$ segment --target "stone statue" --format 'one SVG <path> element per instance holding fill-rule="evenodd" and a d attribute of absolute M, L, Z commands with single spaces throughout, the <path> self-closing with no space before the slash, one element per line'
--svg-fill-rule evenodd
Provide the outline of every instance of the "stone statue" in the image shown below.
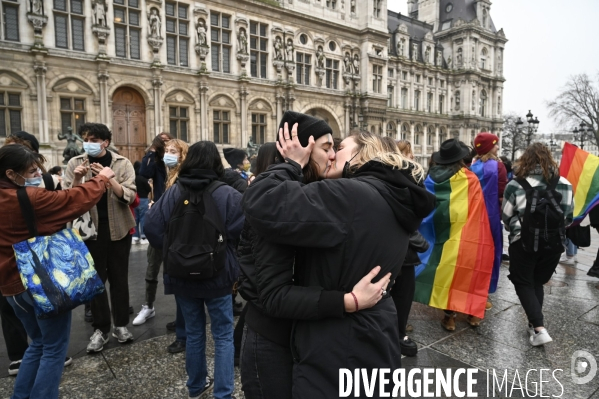
<path fill-rule="evenodd" d="M 202 46 L 206 45 L 206 29 L 204 20 L 200 18 L 197 22 L 196 30 L 197 38 L 197 43 L 198 45 Z"/>
<path fill-rule="evenodd" d="M 437 65 L 438 67 L 442 67 L 443 65 L 443 58 L 442 53 L 443 52 L 439 51 L 437 53 Z"/>
<path fill-rule="evenodd" d="M 319 46 L 317 52 L 316 51 L 316 56 L 317 68 L 323 69 L 324 67 L 325 69 L 325 57 L 322 46 Z"/>
<path fill-rule="evenodd" d="M 451 69 L 452 65 L 452 58 L 453 57 L 449 56 L 447 62 L 448 68 Z"/>
<path fill-rule="evenodd" d="M 293 42 L 291 38 L 290 37 L 287 41 L 286 48 L 285 47 L 286 55 L 286 59 L 289 61 L 294 61 L 294 57 L 293 54 L 294 49 Z"/>
<path fill-rule="evenodd" d="M 93 4 L 93 17 L 94 25 L 98 25 L 106 27 L 107 26 L 106 21 L 106 13 L 105 4 L 99 0 Z"/>
<path fill-rule="evenodd" d="M 476 91 L 473 91 L 472 94 L 472 110 L 476 110 Z"/>
<path fill-rule="evenodd" d="M 461 101 L 460 97 L 460 93 L 458 90 L 455 94 L 455 103 L 456 105 L 455 109 L 459 111 L 460 109 L 460 105 Z"/>
<path fill-rule="evenodd" d="M 345 53 L 344 64 L 344 72 L 347 73 L 352 73 L 352 62 L 351 57 L 349 53 Z"/>
<path fill-rule="evenodd" d="M 247 49 L 248 42 L 246 33 L 244 28 L 240 28 L 238 35 L 238 53 L 243 54 L 248 54 L 248 47 Z"/>
<path fill-rule="evenodd" d="M 354 55 L 353 64 L 353 72 L 355 75 L 359 75 L 360 67 L 360 60 L 358 54 L 356 54 Z"/>
<path fill-rule="evenodd" d="M 497 68 L 498 72 L 502 72 L 503 68 L 503 65 L 501 52 L 499 52 L 498 55 L 497 64 Z"/>
<path fill-rule="evenodd" d="M 463 61 L 462 52 L 462 48 L 458 49 L 457 60 L 457 64 L 459 68 L 462 65 Z"/>
<path fill-rule="evenodd" d="M 431 51 L 430 47 L 427 47 L 425 51 L 425 57 L 424 55 L 425 61 L 425 63 L 430 63 L 430 55 Z"/>
<path fill-rule="evenodd" d="M 397 45 L 397 55 L 400 57 L 404 57 L 404 51 L 405 43 L 405 39 L 400 39 L 402 40 L 398 40 Z"/>
<path fill-rule="evenodd" d="M 152 8 L 150 12 L 150 14 L 148 14 L 149 32 L 149 37 L 153 37 L 157 38 L 161 37 L 161 21 L 156 8 Z"/>
<path fill-rule="evenodd" d="M 277 36 L 273 45 L 275 52 L 274 59 L 277 60 L 282 60 L 283 58 L 282 52 L 283 46 L 282 41 L 280 36 Z"/>
<path fill-rule="evenodd" d="M 417 61 L 418 61 L 418 44 L 414 43 L 413 42 L 412 49 L 412 60 Z"/>
<path fill-rule="evenodd" d="M 254 155 L 257 155 L 260 146 L 254 143 L 254 141 L 253 136 L 250 136 L 247 145 L 247 149 L 246 151 L 248 155 L 250 158 Z"/>
<path fill-rule="evenodd" d="M 356 2 L 355 0 L 351 0 L 350 6 L 350 10 L 353 14 L 354 13 L 356 12 Z"/>
<path fill-rule="evenodd" d="M 31 12 L 34 14 L 42 15 L 43 13 L 43 7 L 42 0 L 31 0 Z"/>
<path fill-rule="evenodd" d="M 77 141 L 84 142 L 82 138 L 78 134 L 73 132 L 70 126 L 67 129 L 67 133 L 58 133 L 58 140 L 67 140 L 67 145 L 63 152 L 63 164 L 67 165 L 70 159 L 79 155 L 83 154 L 84 151 L 77 146 Z"/>

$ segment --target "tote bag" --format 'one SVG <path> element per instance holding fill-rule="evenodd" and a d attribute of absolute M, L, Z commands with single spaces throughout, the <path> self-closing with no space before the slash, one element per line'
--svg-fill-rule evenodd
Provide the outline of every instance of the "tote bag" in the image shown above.
<path fill-rule="evenodd" d="M 87 302 L 105 290 L 104 285 L 96 272 L 92 257 L 77 231 L 73 229 L 64 229 L 50 236 L 38 236 L 33 207 L 26 192 L 25 188 L 19 188 L 17 194 L 22 212 L 32 238 L 13 245 L 18 268 L 23 285 L 33 300 L 35 312 L 38 318 L 48 318 L 69 311 L 81 304 Z"/>
<path fill-rule="evenodd" d="M 97 240 L 97 231 L 91 217 L 91 213 L 88 211 L 76 219 L 72 223 L 72 228 L 78 232 L 80 236 L 83 241 L 92 240 Z M 86 180 L 82 179 L 82 183 Z"/>

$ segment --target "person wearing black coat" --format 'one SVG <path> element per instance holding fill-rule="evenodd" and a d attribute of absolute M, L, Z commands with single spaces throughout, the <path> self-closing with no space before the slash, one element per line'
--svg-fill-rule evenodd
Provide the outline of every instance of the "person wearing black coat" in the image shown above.
<path fill-rule="evenodd" d="M 304 287 L 320 287 L 324 290 L 351 293 L 353 288 L 373 265 L 381 265 L 380 274 L 392 273 L 391 281 L 397 277 L 408 246 L 408 235 L 417 229 L 422 219 L 434 209 L 435 197 L 406 178 L 400 169 L 406 167 L 407 161 L 397 154 L 383 153 L 379 136 L 365 132 L 348 137 L 341 143 L 335 162 L 326 177 L 336 178 L 342 175 L 350 178 L 321 181 L 306 185 L 302 184 L 302 168 L 308 161 L 313 145 L 313 140 L 303 149 L 296 136 L 297 125 L 290 134 L 287 128 L 277 146 L 287 162 L 273 167 L 258 177 L 245 193 L 244 206 L 246 217 L 258 234 L 270 241 L 295 248 L 295 283 Z M 400 369 L 401 361 L 395 306 L 384 289 L 383 299 L 371 309 L 322 320 L 298 320 L 294 325 L 291 344 L 295 362 L 293 370 L 293 398 L 336 398 L 339 393 L 339 369 L 366 368 L 369 373 L 376 368 Z M 276 276 L 269 277 L 270 268 L 257 280 L 262 303 L 290 314 L 298 308 L 298 301 L 291 298 L 281 301 L 284 286 L 272 286 Z M 361 305 L 356 301 L 356 310 Z"/>
<path fill-rule="evenodd" d="M 591 226 L 599 231 L 599 207 L 595 207 L 590 211 L 589 216 Z M 597 256 L 591 268 L 586 275 L 593 277 L 599 278 L 599 250 Z"/>

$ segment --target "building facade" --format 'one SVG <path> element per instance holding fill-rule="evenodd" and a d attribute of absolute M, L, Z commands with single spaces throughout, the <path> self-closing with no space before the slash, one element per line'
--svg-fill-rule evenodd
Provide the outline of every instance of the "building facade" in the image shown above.
<path fill-rule="evenodd" d="M 134 161 L 140 158 L 154 136 L 164 130 L 185 141 L 212 140 L 222 149 L 275 140 L 276 128 L 285 110 L 304 112 L 326 120 L 339 138 L 357 128 L 412 141 L 418 159 L 424 163 L 443 140 L 455 136 L 469 143 L 478 131 L 499 132 L 502 126 L 503 55 L 506 38 L 502 31 L 496 29 L 490 16 L 491 4 L 489 0 L 408 0 L 409 16 L 387 10 L 386 0 L 225 0 L 196 2 L 188 0 L 1 0 L 0 51 L 0 142 L 13 131 L 26 130 L 39 137 L 42 152 L 54 164 L 60 164 L 65 143 L 57 137 L 87 121 L 104 123 L 112 129 L 114 147 Z"/>

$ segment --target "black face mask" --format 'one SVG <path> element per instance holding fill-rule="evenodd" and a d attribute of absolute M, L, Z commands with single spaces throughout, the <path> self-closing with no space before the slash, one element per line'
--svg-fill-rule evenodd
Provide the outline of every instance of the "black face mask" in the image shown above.
<path fill-rule="evenodd" d="M 350 162 L 359 154 L 359 150 L 350 160 L 345 162 L 342 173 L 342 178 L 349 178 L 352 173 L 353 175 L 353 173 L 350 168 Z"/>

